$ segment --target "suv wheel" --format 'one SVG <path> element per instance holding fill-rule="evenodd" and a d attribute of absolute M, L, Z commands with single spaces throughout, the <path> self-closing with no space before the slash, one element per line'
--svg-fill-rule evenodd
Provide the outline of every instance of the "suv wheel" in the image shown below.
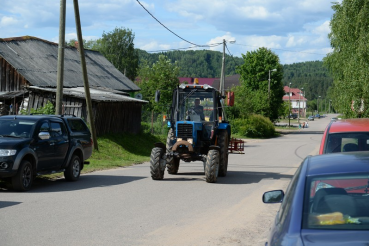
<path fill-rule="evenodd" d="M 12 181 L 13 189 L 17 191 L 26 191 L 30 189 L 33 181 L 33 170 L 32 166 L 30 162 L 26 160 L 23 160 L 20 165 L 19 169 L 17 173 L 13 178 L 12 176 Z"/>
<path fill-rule="evenodd" d="M 68 166 L 64 172 L 65 179 L 68 181 L 74 181 L 78 180 L 80 175 L 81 169 L 81 162 L 80 158 L 76 155 L 73 155 L 70 162 Z"/>

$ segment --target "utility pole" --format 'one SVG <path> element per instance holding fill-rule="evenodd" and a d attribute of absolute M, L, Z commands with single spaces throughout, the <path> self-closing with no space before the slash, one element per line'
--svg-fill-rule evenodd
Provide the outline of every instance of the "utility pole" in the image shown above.
<path fill-rule="evenodd" d="M 56 109 L 55 114 L 57 115 L 61 115 L 62 113 L 63 91 L 64 59 L 64 55 L 65 37 L 65 31 L 66 9 L 66 0 L 60 0 L 60 13 L 59 34 L 58 54 L 57 75 L 57 80 L 56 101 Z"/>
<path fill-rule="evenodd" d="M 222 96 L 224 96 L 224 92 L 225 76 L 225 46 L 226 42 L 224 38 L 223 40 L 223 51 L 222 64 L 221 75 L 220 82 L 220 86 L 219 90 Z"/>
<path fill-rule="evenodd" d="M 300 91 L 304 88 L 300 88 L 302 89 L 299 91 L 299 95 L 298 110 L 298 122 L 300 122 L 300 107 L 301 95 L 302 91 Z"/>
<path fill-rule="evenodd" d="M 85 58 L 85 54 L 83 44 L 82 34 L 81 27 L 79 11 L 78 0 L 73 0 L 74 4 L 75 18 L 77 33 L 78 41 L 78 45 L 80 56 L 82 70 L 83 76 L 84 87 L 86 99 L 86 103 L 88 111 L 88 117 L 91 129 L 94 146 L 94 150 L 98 150 L 98 146 L 97 142 L 96 131 L 94 123 L 94 119 L 90 94 L 88 78 L 87 74 L 87 70 Z"/>

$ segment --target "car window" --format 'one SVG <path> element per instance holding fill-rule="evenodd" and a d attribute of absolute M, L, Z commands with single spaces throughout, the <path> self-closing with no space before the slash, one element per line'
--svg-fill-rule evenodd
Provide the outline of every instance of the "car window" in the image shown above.
<path fill-rule="evenodd" d="M 65 125 L 59 122 L 51 122 L 51 136 L 54 137 L 63 137 L 67 135 L 66 130 L 64 126 Z"/>
<path fill-rule="evenodd" d="M 7 120 L 0 120 L 0 136 L 10 136 L 22 138 L 29 138 L 33 130 L 34 124 L 35 126 L 35 121 L 31 120 L 14 119 L 10 120 L 6 119 Z"/>
<path fill-rule="evenodd" d="M 280 209 L 278 213 L 277 220 L 276 222 L 279 223 L 283 223 L 286 217 L 287 213 L 286 210 L 287 212 L 290 208 L 292 204 L 292 200 L 294 196 L 296 189 L 297 183 L 299 179 L 301 172 L 302 165 L 300 165 L 295 174 L 292 178 L 290 183 L 286 191 L 285 196 L 281 205 Z"/>
<path fill-rule="evenodd" d="M 361 174 L 338 175 L 314 177 L 308 179 L 307 184 L 307 189 L 304 207 L 303 228 L 308 229 L 353 230 L 369 230 L 369 173 Z"/>
<path fill-rule="evenodd" d="M 89 130 L 84 122 L 80 119 L 69 119 L 67 120 L 70 128 L 72 132 L 88 132 Z"/>
<path fill-rule="evenodd" d="M 325 153 L 346 152 L 357 151 L 368 151 L 369 149 L 369 133 L 362 132 L 358 133 L 339 133 L 329 134 L 328 137 L 326 146 L 325 151 Z"/>
<path fill-rule="evenodd" d="M 43 122 L 40 127 L 39 132 L 49 132 L 50 126 L 49 128 L 49 123 L 47 122 Z"/>

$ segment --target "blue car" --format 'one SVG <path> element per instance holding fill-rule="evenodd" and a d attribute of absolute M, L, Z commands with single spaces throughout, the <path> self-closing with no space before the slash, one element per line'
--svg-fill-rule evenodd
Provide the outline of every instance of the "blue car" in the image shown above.
<path fill-rule="evenodd" d="M 309 156 L 303 161 L 293 177 L 285 193 L 281 190 L 277 190 L 265 192 L 262 199 L 264 203 L 281 203 L 281 206 L 273 223 L 267 245 L 302 245 L 306 246 L 313 245 L 368 245 L 369 239 L 369 152 L 351 152 L 326 155 Z"/>

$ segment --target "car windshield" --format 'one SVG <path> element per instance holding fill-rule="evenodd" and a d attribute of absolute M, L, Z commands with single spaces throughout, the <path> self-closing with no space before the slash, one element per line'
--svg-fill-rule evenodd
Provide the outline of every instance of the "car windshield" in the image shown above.
<path fill-rule="evenodd" d="M 319 229 L 342 230 L 369 230 L 369 173 L 360 173 L 358 174 L 353 174 L 329 176 L 324 176 L 309 178 L 307 182 L 307 188 L 305 194 L 303 225 L 303 229 Z"/>
<path fill-rule="evenodd" d="M 369 133 L 363 132 L 357 132 L 359 133 L 352 132 L 348 132 L 346 133 L 332 133 L 328 135 L 327 143 L 325 149 L 325 153 L 345 152 L 356 151 L 368 151 L 369 149 Z"/>
<path fill-rule="evenodd" d="M 183 92 L 182 90 L 179 94 L 178 112 L 178 120 L 181 121 L 187 120 L 194 121 L 213 121 L 213 95 L 212 91 L 199 91 L 196 89 L 191 90 Z"/>
<path fill-rule="evenodd" d="M 12 120 L 6 119 L 0 119 L 0 137 L 4 137 L 25 138 L 29 138 L 31 135 L 32 130 L 33 132 L 33 126 L 35 125 L 35 121 L 30 120 L 16 119 L 10 119 Z"/>

